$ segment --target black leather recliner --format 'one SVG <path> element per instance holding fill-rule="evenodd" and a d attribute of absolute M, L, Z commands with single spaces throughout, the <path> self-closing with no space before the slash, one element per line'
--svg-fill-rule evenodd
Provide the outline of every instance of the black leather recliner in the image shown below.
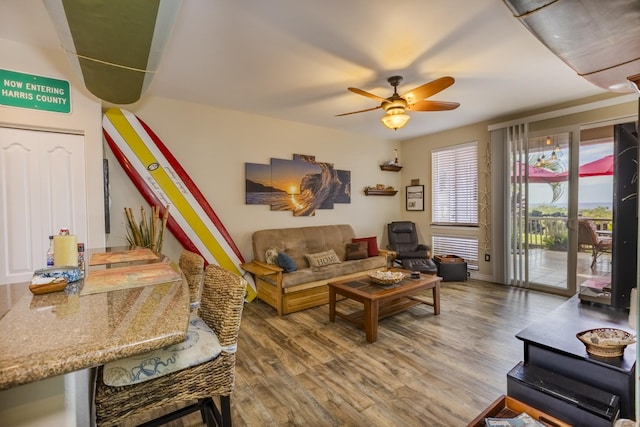
<path fill-rule="evenodd" d="M 399 264 L 405 269 L 413 271 L 419 271 L 424 273 L 433 274 L 437 274 L 437 267 L 433 260 L 428 258 L 430 249 L 427 245 L 419 243 L 416 228 L 414 223 L 409 221 L 398 221 L 387 224 L 388 238 L 387 248 L 397 253 L 395 262 Z"/>

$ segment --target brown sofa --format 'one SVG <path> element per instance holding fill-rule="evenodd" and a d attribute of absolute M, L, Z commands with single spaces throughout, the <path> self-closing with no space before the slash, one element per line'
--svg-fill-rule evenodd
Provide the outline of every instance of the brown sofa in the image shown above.
<path fill-rule="evenodd" d="M 328 303 L 328 282 L 361 276 L 386 267 L 386 251 L 380 251 L 380 255 L 345 261 L 347 244 L 357 237 L 351 225 L 328 225 L 322 226 L 261 230 L 253 233 L 253 248 L 254 258 L 252 262 L 243 264 L 242 268 L 254 275 L 259 298 L 276 309 L 279 315 L 287 314 Z M 285 252 L 297 265 L 297 271 L 285 272 L 281 267 L 267 263 L 266 253 L 269 248 L 275 248 L 278 253 Z M 334 250 L 340 262 L 320 267 L 310 267 L 306 255 L 330 250 Z"/>

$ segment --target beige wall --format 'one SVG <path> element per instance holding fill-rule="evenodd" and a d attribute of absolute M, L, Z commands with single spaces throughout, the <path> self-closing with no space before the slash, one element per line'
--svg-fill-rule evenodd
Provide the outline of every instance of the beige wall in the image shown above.
<path fill-rule="evenodd" d="M 399 188 L 401 183 L 400 173 L 380 171 L 379 164 L 393 158 L 393 150 L 397 145 L 392 142 L 291 122 L 283 121 L 164 98 L 146 97 L 139 103 L 125 107 L 136 114 L 151 127 L 178 160 L 200 189 L 235 241 L 245 258 L 249 260 L 253 257 L 251 238 L 253 232 L 261 229 L 344 223 L 352 224 L 357 234 L 363 236 L 377 235 L 380 246 L 386 245 L 385 223 L 401 218 L 401 191 L 395 197 L 365 196 L 364 187 L 381 183 Z M 316 210 L 315 216 L 296 217 L 289 211 L 271 211 L 268 205 L 245 205 L 245 162 L 268 164 L 272 158 L 292 159 L 294 154 L 313 154 L 318 161 L 333 163 L 335 168 L 351 171 L 351 204 L 335 204 L 333 209 Z M 123 208 L 128 207 L 136 208 L 146 204 L 113 156 L 109 147 L 105 143 L 105 151 L 110 164 L 111 200 L 111 232 L 109 244 L 121 244 L 125 235 Z M 163 251 L 173 258 L 179 254 L 180 246 L 171 235 Z"/>

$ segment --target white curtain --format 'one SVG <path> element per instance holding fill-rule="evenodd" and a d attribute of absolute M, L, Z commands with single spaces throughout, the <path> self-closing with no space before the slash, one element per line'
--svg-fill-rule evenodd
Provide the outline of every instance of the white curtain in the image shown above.
<path fill-rule="evenodd" d="M 504 255 L 496 258 L 494 265 L 494 278 L 495 282 L 521 287 L 526 287 L 528 283 L 528 255 L 525 224 L 527 224 L 527 168 L 521 168 L 521 164 L 527 165 L 528 151 L 528 125 L 524 123 L 517 123 L 503 128 L 491 130 L 492 175 L 492 203 L 493 209 L 492 224 L 503 224 L 503 227 L 493 227 L 493 253 Z"/>

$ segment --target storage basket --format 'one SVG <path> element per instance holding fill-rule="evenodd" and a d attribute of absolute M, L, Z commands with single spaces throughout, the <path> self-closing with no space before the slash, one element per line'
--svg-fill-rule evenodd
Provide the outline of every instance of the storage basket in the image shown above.
<path fill-rule="evenodd" d="M 623 330 L 612 328 L 597 328 L 578 333 L 576 337 L 585 344 L 587 353 L 595 356 L 609 358 L 623 356 L 626 346 L 635 342 L 635 337 Z"/>

